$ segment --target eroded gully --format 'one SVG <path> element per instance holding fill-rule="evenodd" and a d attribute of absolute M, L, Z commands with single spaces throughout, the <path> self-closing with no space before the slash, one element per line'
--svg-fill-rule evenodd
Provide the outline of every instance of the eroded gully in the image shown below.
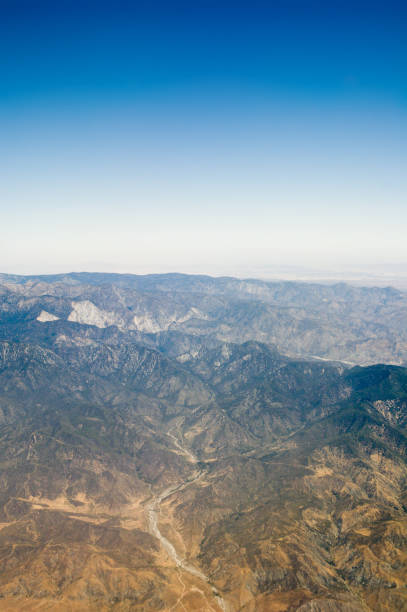
<path fill-rule="evenodd" d="M 148 526 L 150 533 L 159 540 L 162 546 L 179 569 L 189 573 L 205 583 L 209 584 L 209 579 L 203 572 L 192 565 L 179 555 L 174 546 L 160 531 L 158 524 L 158 520 L 161 509 L 161 503 L 166 499 L 175 493 L 185 489 L 200 480 L 206 473 L 204 470 L 197 470 L 190 479 L 177 485 L 173 485 L 153 497 L 146 507 Z M 184 448 L 177 438 L 170 431 L 166 434 L 172 438 L 177 449 L 192 463 L 196 464 L 198 460 L 188 449 Z M 225 612 L 228 612 L 227 604 L 214 587 L 211 587 L 214 598 L 219 608 Z"/>

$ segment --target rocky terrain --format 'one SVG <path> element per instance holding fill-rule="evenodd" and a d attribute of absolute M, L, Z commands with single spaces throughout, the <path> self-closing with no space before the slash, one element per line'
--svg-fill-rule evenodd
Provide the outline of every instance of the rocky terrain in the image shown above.
<path fill-rule="evenodd" d="M 356 288 L 342 284 L 332 286 L 176 275 L 151 276 L 72 274 L 52 277 L 0 276 L 0 601 L 1 610 L 168 610 L 345 612 L 407 610 L 407 368 L 407 295 L 394 289 Z"/>
<path fill-rule="evenodd" d="M 179 332 L 175 343 L 176 351 L 183 347 L 178 336 L 185 335 L 186 355 L 196 336 L 205 337 L 205 342 L 220 341 L 239 343 L 254 340 L 274 345 L 279 351 L 292 356 L 311 356 L 363 365 L 384 362 L 399 365 L 407 364 L 407 294 L 392 288 L 360 288 L 341 283 L 334 285 L 322 285 L 293 282 L 270 282 L 175 274 L 147 276 L 81 273 L 68 275 L 25 277 L 0 274 L 1 316 L 4 323 L 37 321 L 45 323 L 60 320 L 106 328 L 114 326 L 146 342 L 146 335 L 153 335 L 151 342 L 169 344 L 172 332 Z"/>

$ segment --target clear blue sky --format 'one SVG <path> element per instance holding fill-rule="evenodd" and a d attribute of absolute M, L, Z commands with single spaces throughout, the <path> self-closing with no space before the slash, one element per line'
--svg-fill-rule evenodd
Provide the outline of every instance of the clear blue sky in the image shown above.
<path fill-rule="evenodd" d="M 227 2 L 85 2 L 0 1 L 0 197 L 2 232 L 0 259 L 2 272 L 43 272 L 90 269 L 128 271 L 192 270 L 212 272 L 278 264 L 322 266 L 407 262 L 407 169 L 407 5 L 403 2 L 313 2 L 309 1 Z"/>

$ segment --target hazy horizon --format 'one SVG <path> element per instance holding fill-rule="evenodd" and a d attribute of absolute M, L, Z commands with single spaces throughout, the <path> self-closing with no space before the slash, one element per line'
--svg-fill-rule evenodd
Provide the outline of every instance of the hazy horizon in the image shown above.
<path fill-rule="evenodd" d="M 85 274 L 95 274 L 154 275 L 179 274 L 205 276 L 216 278 L 227 277 L 243 279 L 253 279 L 272 282 L 280 282 L 291 281 L 332 285 L 343 282 L 355 286 L 378 287 L 391 287 L 407 292 L 407 272 L 405 266 L 371 266 L 362 267 L 347 267 L 335 269 L 311 268 L 296 266 L 272 266 L 237 268 L 220 268 L 216 270 L 212 270 L 205 267 L 187 267 L 175 269 L 170 266 L 133 269 L 118 269 L 114 267 L 75 269 L 68 266 L 64 269 L 59 268 L 54 271 L 37 269 L 27 270 L 17 272 L 13 271 L 0 270 L 0 275 L 33 276 L 48 276 L 84 273 Z"/>

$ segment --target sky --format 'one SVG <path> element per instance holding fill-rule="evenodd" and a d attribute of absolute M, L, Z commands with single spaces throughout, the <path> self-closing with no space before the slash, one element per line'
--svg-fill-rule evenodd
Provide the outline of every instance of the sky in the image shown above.
<path fill-rule="evenodd" d="M 156 2 L 0 0 L 0 271 L 14 273 L 48 273 L 84 270 L 146 273 L 175 271 L 263 275 L 274 266 L 344 269 L 354 266 L 394 266 L 407 271 L 407 5 L 403 2 L 325 2 L 303 0 Z"/>

